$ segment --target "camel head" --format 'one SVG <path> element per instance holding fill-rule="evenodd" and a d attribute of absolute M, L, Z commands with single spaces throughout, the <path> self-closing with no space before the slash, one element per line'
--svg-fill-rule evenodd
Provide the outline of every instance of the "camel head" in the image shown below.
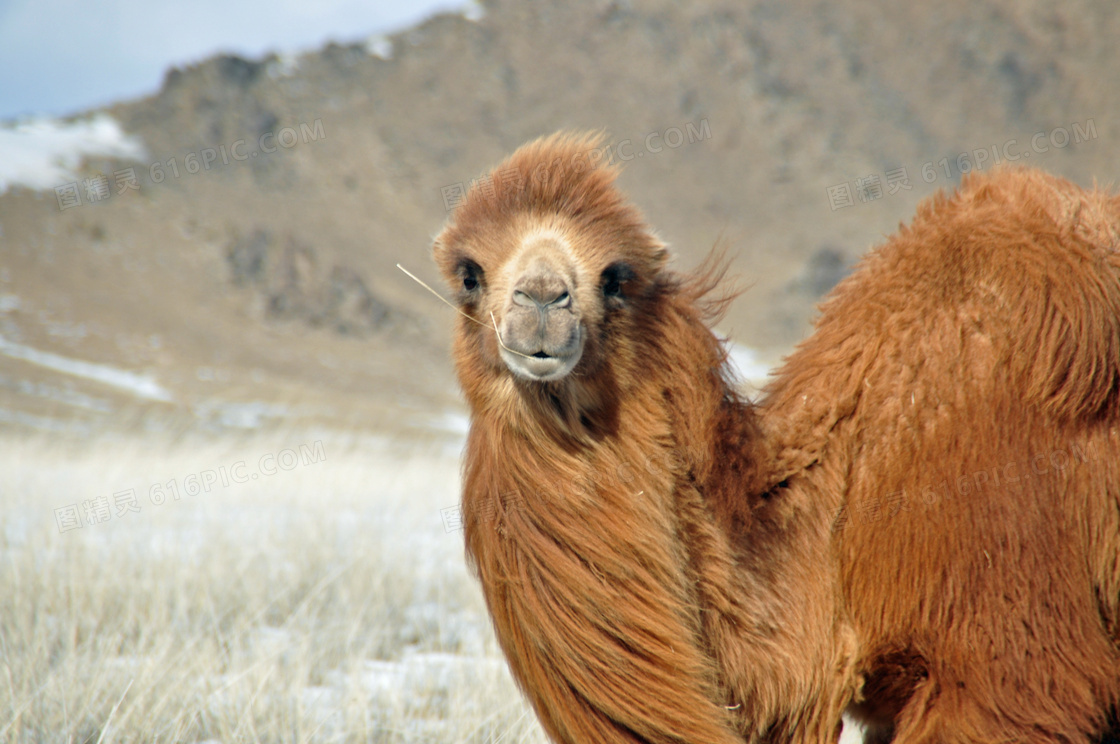
<path fill-rule="evenodd" d="M 637 322 L 656 294 L 666 257 L 664 245 L 648 231 L 636 210 L 613 187 L 618 169 L 607 164 L 601 136 L 560 133 L 526 144 L 475 184 L 433 244 L 436 261 L 464 314 L 478 322 L 461 318 L 456 340 L 456 357 L 461 379 L 480 377 L 527 386 L 559 386 L 576 384 L 629 351 L 623 348 L 625 327 Z"/>

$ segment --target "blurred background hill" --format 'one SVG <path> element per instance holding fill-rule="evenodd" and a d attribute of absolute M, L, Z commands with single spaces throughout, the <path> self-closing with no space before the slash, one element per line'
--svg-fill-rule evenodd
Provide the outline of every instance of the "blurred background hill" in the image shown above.
<path fill-rule="evenodd" d="M 461 432 L 463 424 L 448 353 L 451 312 L 394 267 L 399 262 L 438 288 L 428 249 L 463 187 L 523 142 L 561 128 L 605 129 L 617 159 L 626 160 L 620 184 L 672 248 L 681 271 L 697 264 L 718 239 L 729 241 L 737 275 L 748 287 L 719 329 L 766 366 L 808 333 L 814 305 L 866 250 L 910 217 L 920 200 L 959 181 L 961 171 L 1009 160 L 1046 169 L 1087 185 L 1119 174 L 1120 6 L 1107 0 L 1039 1 L 988 0 L 917 4 L 756 0 L 545 4 L 520 0 L 489 0 L 388 35 L 356 38 L 306 53 L 249 59 L 225 54 L 167 72 L 159 93 L 80 114 L 52 126 L 110 133 L 52 181 L 10 178 L 0 200 L 0 426 L 77 433 L 116 427 L 162 430 L 263 428 L 277 422 Z M 21 121 L 0 129 L 10 143 L 45 122 Z"/>

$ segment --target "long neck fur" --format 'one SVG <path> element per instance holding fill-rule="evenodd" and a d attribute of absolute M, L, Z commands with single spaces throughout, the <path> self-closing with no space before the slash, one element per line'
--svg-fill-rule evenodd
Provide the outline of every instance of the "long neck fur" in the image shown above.
<path fill-rule="evenodd" d="M 734 393 L 722 370 L 724 352 L 704 323 L 694 295 L 668 282 L 640 338 L 657 340 L 652 346 L 610 358 L 598 372 L 568 386 L 543 387 L 467 378 L 464 387 L 473 410 L 464 475 L 463 511 L 468 555 L 479 574 L 498 637 L 515 676 L 551 737 L 558 742 L 657 742 L 832 741 L 851 688 L 850 647 L 835 601 L 835 577 L 826 569 L 831 507 L 800 491 L 774 488 L 754 410 Z"/>

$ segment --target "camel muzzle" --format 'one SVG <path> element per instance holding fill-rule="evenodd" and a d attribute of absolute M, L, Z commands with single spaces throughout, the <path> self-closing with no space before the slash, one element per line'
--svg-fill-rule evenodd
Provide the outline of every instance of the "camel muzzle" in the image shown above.
<path fill-rule="evenodd" d="M 559 379 L 568 374 L 578 362 L 583 350 L 584 335 L 581 327 L 578 303 L 565 282 L 557 273 L 537 267 L 536 271 L 528 271 L 516 282 L 504 312 L 500 328 L 502 345 L 501 356 L 508 368 L 519 377 L 534 381 L 550 381 Z"/>

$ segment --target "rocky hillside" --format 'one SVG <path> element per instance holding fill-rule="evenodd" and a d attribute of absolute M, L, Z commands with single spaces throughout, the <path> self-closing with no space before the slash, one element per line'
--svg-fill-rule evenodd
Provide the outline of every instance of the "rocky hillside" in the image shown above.
<path fill-rule="evenodd" d="M 736 271 L 751 288 L 733 307 L 722 330 L 771 357 L 806 334 L 814 303 L 866 249 L 910 216 L 920 198 L 957 183 L 962 171 L 1013 159 L 1087 183 L 1120 175 L 1116 124 L 1120 110 L 1120 7 L 1108 0 L 1077 0 L 1057 6 L 1037 0 L 956 0 L 925 4 L 752 0 L 543 4 L 526 0 L 487 0 L 478 16 L 444 15 L 387 38 L 358 39 L 303 56 L 246 60 L 226 55 L 168 73 L 159 94 L 108 109 L 148 150 L 143 161 L 88 160 L 78 181 L 54 191 L 9 190 L 0 205 L 0 425 L 93 429 L 119 420 L 145 426 L 254 425 L 290 416 L 365 426 L 431 426 L 456 400 L 447 354 L 449 311 L 393 267 L 398 261 L 435 284 L 428 246 L 463 188 L 485 168 L 528 139 L 562 128 L 605 128 L 616 157 L 627 162 L 621 183 L 675 250 L 682 269 L 693 265 L 722 237 L 734 247 Z M 158 383 L 164 398 L 136 395 L 140 379 Z M 113 370 L 131 374 L 132 383 L 111 384 Z"/>

